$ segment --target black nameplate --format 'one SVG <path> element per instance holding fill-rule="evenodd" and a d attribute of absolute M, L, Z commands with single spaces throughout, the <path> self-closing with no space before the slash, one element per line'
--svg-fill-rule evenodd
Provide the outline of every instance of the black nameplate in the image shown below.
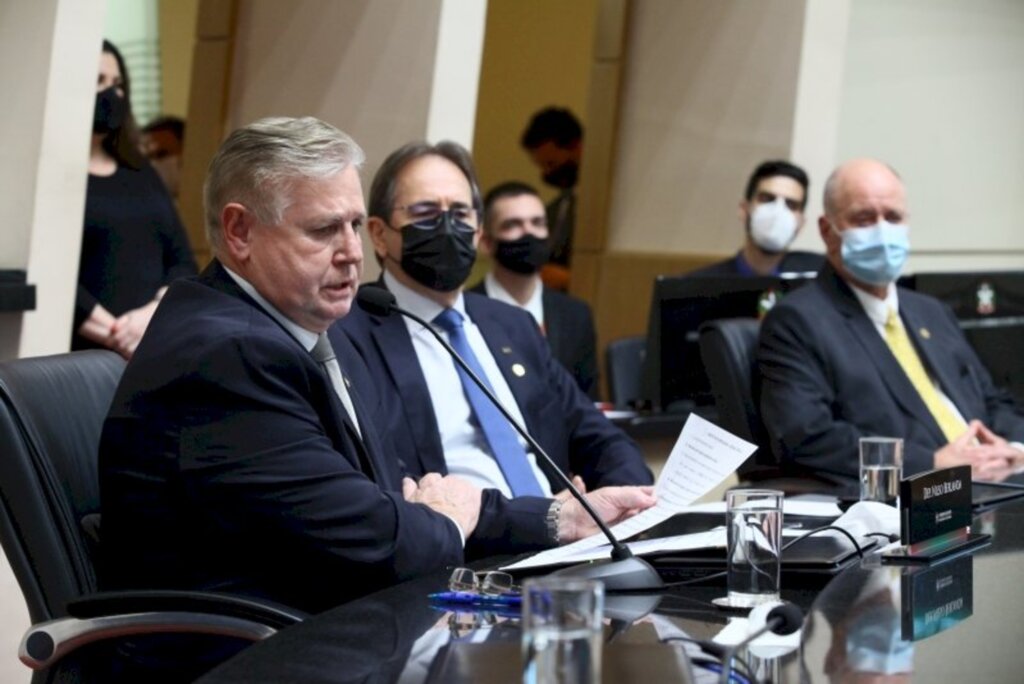
<path fill-rule="evenodd" d="M 953 468 L 933 470 L 904 479 L 900 484 L 901 542 L 908 547 L 962 530 L 970 525 L 972 519 L 971 466 L 959 466 Z"/>
<path fill-rule="evenodd" d="M 902 614 L 901 634 L 903 641 L 915 641 L 927 638 L 952 627 L 973 615 L 973 556 L 965 555 L 945 563 L 922 569 L 904 569 L 901 579 Z"/>

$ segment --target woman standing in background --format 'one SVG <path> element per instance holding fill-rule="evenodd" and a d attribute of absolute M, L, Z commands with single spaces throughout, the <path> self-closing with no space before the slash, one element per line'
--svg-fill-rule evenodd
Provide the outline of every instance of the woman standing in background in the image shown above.
<path fill-rule="evenodd" d="M 83 237 L 75 309 L 72 349 L 106 347 L 130 359 L 169 283 L 176 278 L 196 274 L 196 265 L 185 232 L 163 183 L 139 152 L 137 128 L 132 114 L 128 76 L 122 55 L 110 42 L 104 41 L 100 61 L 90 154 Z"/>

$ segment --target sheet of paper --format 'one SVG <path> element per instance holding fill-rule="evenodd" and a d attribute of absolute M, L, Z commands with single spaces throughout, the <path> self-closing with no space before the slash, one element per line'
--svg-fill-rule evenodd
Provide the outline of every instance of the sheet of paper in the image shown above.
<path fill-rule="evenodd" d="M 695 414 L 690 414 L 675 444 L 656 484 L 657 505 L 611 528 L 617 539 L 626 539 L 648 529 L 680 512 L 718 485 L 752 454 L 756 446 L 737 437 Z M 509 567 L 510 569 L 560 564 L 578 561 L 580 552 L 607 544 L 604 534 L 598 533 L 573 543 L 541 552 L 526 560 Z"/>
<path fill-rule="evenodd" d="M 671 551 L 685 551 L 706 548 L 724 548 L 726 544 L 726 531 L 723 527 L 703 532 L 632 542 L 626 544 L 636 556 L 640 556 Z M 611 545 L 606 543 L 596 547 L 585 548 L 568 555 L 562 555 L 555 564 L 572 564 L 608 558 L 611 551 Z M 544 558 L 542 554 L 539 554 L 502 568 L 506 570 L 515 570 L 546 566 L 554 564 Z"/>
<path fill-rule="evenodd" d="M 783 504 L 784 514 L 811 517 L 838 518 L 842 513 L 835 501 L 806 500 L 785 498 Z M 681 512 L 686 513 L 720 513 L 724 516 L 726 509 L 726 504 L 723 500 L 713 502 L 706 502 L 685 507 Z"/>

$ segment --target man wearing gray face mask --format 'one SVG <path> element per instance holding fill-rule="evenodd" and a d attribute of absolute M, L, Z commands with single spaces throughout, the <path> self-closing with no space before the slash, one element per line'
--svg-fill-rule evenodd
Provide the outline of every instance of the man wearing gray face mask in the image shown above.
<path fill-rule="evenodd" d="M 761 410 L 772 448 L 785 469 L 795 474 L 812 474 L 841 485 L 852 485 L 858 477 L 858 438 L 865 436 L 898 437 L 904 439 L 904 476 L 937 467 L 971 465 L 974 479 L 1001 481 L 1024 465 L 1024 417 L 1006 392 L 998 390 L 961 331 L 951 310 L 935 299 L 894 285 L 909 252 L 908 212 L 903 182 L 891 168 L 877 160 L 857 159 L 842 165 L 829 177 L 824 194 L 825 215 L 819 219 L 819 229 L 826 246 L 828 263 L 814 282 L 789 295 L 771 310 L 762 326 L 757 360 L 761 379 Z"/>
<path fill-rule="evenodd" d="M 825 261 L 821 254 L 788 250 L 803 226 L 809 180 L 803 169 L 787 161 L 775 160 L 761 163 L 752 173 L 747 183 L 744 199 L 739 204 L 739 217 L 745 228 L 744 244 L 735 256 L 686 274 L 694 276 L 770 276 L 785 273 L 816 273 Z"/>

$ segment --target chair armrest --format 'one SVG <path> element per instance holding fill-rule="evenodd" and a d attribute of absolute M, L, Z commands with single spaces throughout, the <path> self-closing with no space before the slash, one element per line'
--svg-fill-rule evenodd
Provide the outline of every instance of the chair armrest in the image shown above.
<path fill-rule="evenodd" d="M 307 613 L 273 602 L 241 596 L 208 592 L 169 590 L 134 590 L 130 591 L 97 592 L 69 602 L 66 609 L 69 616 L 82 619 L 146 612 L 184 612 L 213 614 L 253 621 L 278 629 L 301 622 L 309 617 Z"/>
<path fill-rule="evenodd" d="M 283 606 L 250 598 L 205 592 L 175 591 L 128 591 L 96 593 L 73 601 L 67 607 L 70 616 L 34 625 L 26 633 L 19 647 L 19 659 L 29 667 L 38 670 L 48 667 L 72 651 L 93 642 L 132 635 L 181 633 L 214 635 L 258 641 L 273 635 L 280 629 L 302 621 L 308 614 Z"/>
<path fill-rule="evenodd" d="M 214 635 L 259 641 L 277 633 L 275 628 L 248 620 L 205 613 L 167 612 L 150 612 L 81 619 L 68 617 L 37 624 L 28 629 L 19 647 L 19 659 L 26 665 L 35 670 L 45 669 L 76 649 L 93 642 L 132 635 L 181 633 Z"/>

